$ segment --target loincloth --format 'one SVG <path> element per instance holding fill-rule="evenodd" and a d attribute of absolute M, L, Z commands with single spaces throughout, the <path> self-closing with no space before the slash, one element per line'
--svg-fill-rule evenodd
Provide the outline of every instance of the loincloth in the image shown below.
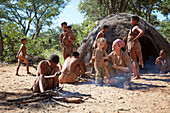
<path fill-rule="evenodd" d="M 61 72 L 61 75 L 59 77 L 59 81 L 62 83 L 74 83 L 77 77 L 76 73 L 66 74 L 68 73 Z"/>
<path fill-rule="evenodd" d="M 66 47 L 69 49 L 67 49 L 63 47 L 62 49 L 65 55 L 66 56 L 70 56 L 72 54 L 73 48 L 74 47 Z"/>

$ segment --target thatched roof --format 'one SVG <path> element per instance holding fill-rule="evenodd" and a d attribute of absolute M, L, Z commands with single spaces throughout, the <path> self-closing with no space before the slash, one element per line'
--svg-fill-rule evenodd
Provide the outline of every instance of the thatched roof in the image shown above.
<path fill-rule="evenodd" d="M 87 63 L 91 58 L 92 51 L 91 48 L 98 33 L 102 28 L 101 28 L 104 24 L 109 26 L 109 30 L 106 34 L 107 41 L 109 42 L 109 51 L 111 51 L 111 46 L 113 41 L 118 38 L 120 34 L 124 36 L 126 36 L 130 29 L 131 25 L 130 26 L 130 21 L 132 14 L 125 13 L 122 13 L 118 14 L 112 14 L 106 17 L 102 20 L 99 23 L 88 35 L 89 36 L 85 37 L 78 51 L 80 52 L 80 57 L 86 61 Z M 148 60 L 151 57 L 155 59 L 155 58 L 159 56 L 159 52 L 161 49 L 165 49 L 166 50 L 168 55 L 170 55 L 170 43 L 168 43 L 166 39 L 150 24 L 140 17 L 139 25 L 143 30 L 145 33 L 143 36 L 139 38 L 139 40 L 141 44 L 143 56 L 144 61 Z"/>

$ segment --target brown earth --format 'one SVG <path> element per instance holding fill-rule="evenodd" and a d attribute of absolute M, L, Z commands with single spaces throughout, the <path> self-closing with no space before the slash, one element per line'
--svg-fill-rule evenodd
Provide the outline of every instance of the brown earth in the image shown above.
<path fill-rule="evenodd" d="M 16 66 L 12 65 L 0 65 L 0 113 L 34 113 L 32 112 L 40 113 L 54 113 L 52 112 L 61 113 L 67 113 L 65 112 L 78 113 L 170 113 L 170 74 L 142 74 L 141 79 L 139 80 L 132 80 L 133 84 L 133 90 L 127 90 L 119 88 L 114 87 L 102 86 L 104 87 L 95 86 L 93 81 L 94 81 L 93 77 L 89 78 L 87 82 L 81 83 L 77 83 L 76 85 L 70 84 L 65 84 L 63 89 L 65 93 L 80 94 L 91 94 L 93 98 L 90 98 L 83 103 L 79 104 L 67 103 L 71 108 L 67 108 L 50 101 L 43 101 L 25 104 L 19 106 L 15 105 L 9 105 L 5 103 L 9 99 L 14 99 L 33 94 L 30 89 L 34 82 L 36 76 L 26 74 L 26 67 L 22 66 L 21 67 L 19 72 L 20 76 L 16 76 L 15 73 Z M 34 75 L 36 72 L 36 70 L 30 66 L 30 70 Z"/>

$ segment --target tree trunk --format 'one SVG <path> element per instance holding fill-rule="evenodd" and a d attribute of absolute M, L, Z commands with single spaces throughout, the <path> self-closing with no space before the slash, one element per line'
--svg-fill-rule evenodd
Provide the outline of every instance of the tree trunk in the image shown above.
<path fill-rule="evenodd" d="M 126 7 L 126 2 L 127 4 L 126 0 L 122 0 L 120 6 L 119 11 L 120 13 L 125 11 Z"/>
<path fill-rule="evenodd" d="M 106 1 L 108 11 L 110 16 L 111 13 L 110 4 L 109 5 L 109 0 Z"/>
<path fill-rule="evenodd" d="M 99 0 L 99 6 L 100 12 L 99 10 L 100 14 L 100 21 L 103 17 L 102 8 L 102 0 Z"/>
<path fill-rule="evenodd" d="M 111 9 L 113 15 L 116 11 L 115 6 L 116 0 L 111 0 Z"/>
<path fill-rule="evenodd" d="M 1 27 L 0 30 L 0 59 L 2 62 L 3 56 L 4 47 L 3 44 L 3 38 L 1 30 Z"/>

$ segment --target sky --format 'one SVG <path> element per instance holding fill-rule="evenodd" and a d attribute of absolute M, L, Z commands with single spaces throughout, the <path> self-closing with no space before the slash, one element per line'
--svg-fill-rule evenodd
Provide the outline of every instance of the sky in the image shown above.
<path fill-rule="evenodd" d="M 58 16 L 60 17 L 55 20 L 54 21 L 53 27 L 58 26 L 60 26 L 61 23 L 65 21 L 66 23 L 67 21 L 68 25 L 73 24 L 78 24 L 82 23 L 84 19 L 83 14 L 80 13 L 77 8 L 78 8 L 78 3 L 79 5 L 80 0 L 71 0 L 67 6 L 63 9 L 62 10 L 61 14 Z M 163 15 L 159 13 L 154 13 L 156 14 L 158 19 L 162 21 L 163 19 L 164 21 L 165 17 L 163 17 Z M 169 16 L 170 18 L 170 15 Z"/>
<path fill-rule="evenodd" d="M 77 7 L 78 9 L 78 5 L 80 1 L 81 0 L 71 0 L 67 6 L 63 9 L 62 10 L 62 11 L 59 16 L 59 18 L 54 21 L 54 24 L 58 26 L 60 26 L 61 23 L 65 21 L 66 23 L 67 21 L 68 25 L 73 24 L 78 24 L 82 23 L 84 19 L 83 14 L 79 13 Z"/>

